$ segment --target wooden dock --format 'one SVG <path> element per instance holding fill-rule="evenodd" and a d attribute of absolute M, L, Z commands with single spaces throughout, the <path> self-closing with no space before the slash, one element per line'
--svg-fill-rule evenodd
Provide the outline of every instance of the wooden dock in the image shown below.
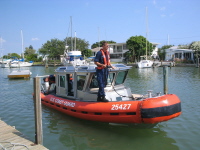
<path fill-rule="evenodd" d="M 27 137 L 13 127 L 9 125 L 7 125 L 4 121 L 0 120 L 0 150 L 4 150 L 4 149 L 8 150 L 12 149 L 13 150 L 49 150 L 42 145 L 35 145 L 34 142 L 30 141 Z"/>

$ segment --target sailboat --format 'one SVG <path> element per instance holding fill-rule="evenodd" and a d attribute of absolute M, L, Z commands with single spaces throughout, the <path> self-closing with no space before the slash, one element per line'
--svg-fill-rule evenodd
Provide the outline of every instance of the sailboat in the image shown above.
<path fill-rule="evenodd" d="M 20 68 L 17 70 L 13 70 L 9 75 L 8 73 L 8 78 L 11 79 L 27 78 L 31 78 L 30 77 L 32 73 L 31 74 L 30 70 L 22 70 L 21 67 L 25 67 L 32 66 L 33 63 L 26 62 L 17 60 L 18 61 L 12 61 L 14 62 L 10 63 L 10 67 L 13 68 Z M 23 45 L 23 36 L 22 31 L 21 29 L 22 44 L 22 55 L 24 61 Z"/>
<path fill-rule="evenodd" d="M 66 39 L 66 44 L 64 52 L 64 56 L 63 63 L 65 65 L 69 63 L 73 65 L 84 65 L 85 63 L 85 61 L 82 56 L 81 51 L 77 50 L 76 47 L 76 31 L 75 34 L 74 48 L 73 46 L 72 31 L 72 16 L 70 20 L 71 24 L 71 50 L 68 50 L 69 46 L 67 45 L 67 41 Z"/>
<path fill-rule="evenodd" d="M 24 59 L 23 43 L 23 34 L 21 29 L 22 46 L 22 59 L 11 63 L 10 66 L 12 68 L 24 67 L 28 67 L 33 65 L 33 62 L 32 61 L 28 62 L 25 62 Z"/>
<path fill-rule="evenodd" d="M 153 61 L 149 60 L 148 61 L 147 54 L 147 40 L 148 26 L 148 20 L 147 22 L 148 18 L 146 21 L 147 21 L 146 26 L 146 55 L 144 56 L 140 56 L 141 58 L 140 62 L 137 63 L 138 68 L 151 68 L 153 64 Z M 146 17 L 147 15 L 147 6 L 146 8 Z"/>

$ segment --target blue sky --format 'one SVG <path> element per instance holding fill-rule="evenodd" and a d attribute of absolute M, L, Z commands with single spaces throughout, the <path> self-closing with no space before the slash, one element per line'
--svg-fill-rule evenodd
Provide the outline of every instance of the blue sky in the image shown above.
<path fill-rule="evenodd" d="M 16 53 L 20 54 L 22 50 L 21 37 L 21 30 L 23 31 L 24 47 L 28 47 L 32 45 L 34 49 L 38 50 L 48 40 L 55 38 L 62 40 L 66 37 L 72 35 L 69 31 L 70 16 L 72 16 L 73 24 L 73 35 L 75 31 L 78 38 L 84 39 L 89 42 L 90 46 L 99 40 L 112 40 L 118 43 L 124 42 L 132 36 L 141 35 L 146 37 L 146 6 L 148 9 L 148 40 L 151 42 L 160 43 L 159 47 L 168 44 L 176 45 L 183 44 L 189 44 L 194 41 L 200 41 L 200 21 L 199 17 L 200 11 L 199 7 L 200 5 L 200 0 L 0 0 L 0 34 L 3 52 L 3 56 L 9 53 Z"/>

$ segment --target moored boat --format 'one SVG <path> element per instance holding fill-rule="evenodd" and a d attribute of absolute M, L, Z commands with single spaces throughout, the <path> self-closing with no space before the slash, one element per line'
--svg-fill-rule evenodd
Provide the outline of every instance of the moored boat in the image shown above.
<path fill-rule="evenodd" d="M 24 56 L 24 52 L 23 47 L 24 46 L 23 43 L 23 34 L 21 29 L 22 46 L 22 59 L 19 60 L 19 59 L 16 60 L 11 63 L 10 66 L 12 68 L 28 67 L 32 66 L 33 65 L 33 61 L 25 62 Z"/>
<path fill-rule="evenodd" d="M 153 98 L 147 98 L 144 100 L 119 101 L 102 102 L 90 101 L 86 101 L 74 100 L 67 98 L 62 98 L 51 94 L 45 95 L 41 93 L 42 103 L 47 106 L 72 116 L 83 119 L 88 120 L 103 122 L 116 123 L 121 123 L 123 124 L 128 123 L 143 124 L 141 123 L 148 124 L 156 124 L 160 122 L 167 121 L 173 118 L 178 117 L 181 113 L 181 104 L 179 99 L 176 95 L 172 94 L 164 95 L 159 97 Z"/>
<path fill-rule="evenodd" d="M 20 61 L 16 61 L 18 62 L 14 62 L 10 64 L 11 69 L 12 68 L 25 67 L 29 67 L 33 65 L 33 62 L 32 61 L 28 62 Z"/>
<path fill-rule="evenodd" d="M 153 64 L 153 61 L 149 60 L 145 59 L 147 60 L 139 60 L 141 61 L 137 63 L 138 68 L 151 68 Z"/>
<path fill-rule="evenodd" d="M 0 62 L 1 66 L 1 68 L 6 68 L 10 67 L 10 65 L 12 61 L 12 59 L 2 59 L 2 62 Z"/>
<path fill-rule="evenodd" d="M 8 78 L 12 79 L 25 78 L 30 78 L 30 77 L 32 73 L 28 70 L 15 70 L 11 72 L 8 76 Z"/>
<path fill-rule="evenodd" d="M 96 73 L 96 65 L 84 63 L 77 65 L 72 62 L 65 66 L 59 67 L 55 70 L 56 81 L 55 85 L 57 90 L 49 94 L 45 94 L 46 84 L 43 83 L 44 88 L 42 89 L 41 96 L 42 104 L 67 114 L 68 115 L 83 119 L 88 120 L 103 122 L 129 124 L 156 124 L 160 122 L 167 121 L 174 118 L 179 116 L 181 113 L 181 102 L 179 98 L 174 94 L 161 95 L 160 93 L 154 94 L 150 91 L 146 95 L 136 94 L 132 94 L 130 88 L 125 86 L 124 83 L 128 73 L 131 67 L 123 64 L 112 64 L 116 69 L 109 69 L 109 76 L 107 81 L 107 85 L 105 88 L 106 98 L 110 102 L 97 102 L 98 83 Z M 73 78 L 73 83 L 70 82 L 70 74 Z"/>

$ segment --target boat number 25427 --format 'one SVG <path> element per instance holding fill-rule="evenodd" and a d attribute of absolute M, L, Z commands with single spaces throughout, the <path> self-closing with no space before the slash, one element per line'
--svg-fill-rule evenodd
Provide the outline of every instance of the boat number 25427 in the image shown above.
<path fill-rule="evenodd" d="M 113 104 L 111 108 L 111 110 L 126 110 L 130 109 L 131 105 L 132 104 Z"/>

